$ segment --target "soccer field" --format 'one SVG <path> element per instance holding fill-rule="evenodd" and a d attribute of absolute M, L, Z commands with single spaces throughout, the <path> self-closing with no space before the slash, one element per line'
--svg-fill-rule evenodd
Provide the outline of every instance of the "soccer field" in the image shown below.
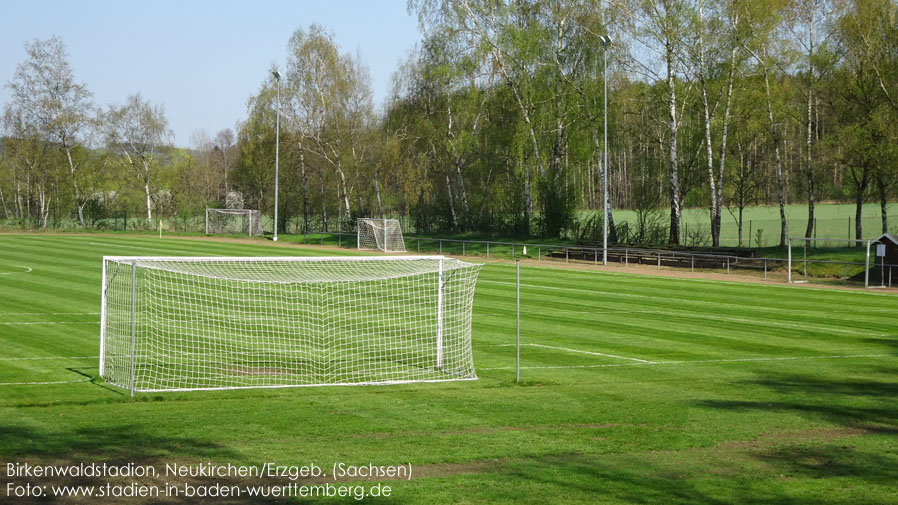
<path fill-rule="evenodd" d="M 521 268 L 521 384 L 515 384 L 515 271 L 513 263 L 489 263 L 482 269 L 475 292 L 472 331 L 477 381 L 401 385 L 213 391 L 138 394 L 136 398 L 97 379 L 100 309 L 101 259 L 103 255 L 202 256 L 328 256 L 353 252 L 274 245 L 265 241 L 229 241 L 128 236 L 124 235 L 0 235 L 0 462 L 5 470 L 0 503 L 28 503 L 15 486 L 69 484 L 167 487 L 184 484 L 209 492 L 216 483 L 244 492 L 252 485 L 344 486 L 349 496 L 273 499 L 290 503 L 358 503 L 356 489 L 369 493 L 377 483 L 391 487 L 390 497 L 365 496 L 364 503 L 579 503 L 704 504 L 741 503 L 894 504 L 898 498 L 898 296 L 887 293 L 660 277 L 528 265 Z M 149 465 L 159 474 L 141 477 L 41 477 L 9 475 L 8 463 Z M 166 476 L 166 464 L 207 464 L 264 469 L 264 464 L 322 468 L 326 477 Z M 376 473 L 371 467 L 411 468 L 411 478 L 332 476 L 335 464 Z M 121 498 L 107 503 L 150 503 L 186 500 L 185 498 Z M 215 503 L 261 503 L 244 494 Z M 57 498 L 59 503 L 98 503 L 94 498 Z"/>

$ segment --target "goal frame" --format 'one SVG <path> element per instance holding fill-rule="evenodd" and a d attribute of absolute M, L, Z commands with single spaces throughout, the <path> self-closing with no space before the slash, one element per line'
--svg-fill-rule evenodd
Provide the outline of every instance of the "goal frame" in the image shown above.
<path fill-rule="evenodd" d="M 356 220 L 357 232 L 357 250 L 378 250 L 387 253 L 402 253 L 407 252 L 404 243 L 404 238 L 399 220 L 387 218 L 359 218 Z M 379 222 L 384 233 L 383 240 L 383 247 L 374 247 L 376 248 L 363 247 L 361 238 L 362 234 L 362 225 L 367 226 L 373 229 L 376 236 L 377 222 Z M 389 224 L 394 224 L 399 231 L 399 238 L 403 245 L 401 250 L 398 249 L 394 250 L 389 248 L 388 245 L 390 243 Z"/>
<path fill-rule="evenodd" d="M 792 249 L 792 241 L 803 242 L 804 258 L 805 266 L 807 259 L 807 244 L 814 242 L 847 243 L 845 244 L 862 244 L 866 246 L 865 261 L 865 269 L 864 288 L 870 288 L 869 278 L 870 272 L 870 258 L 871 244 L 878 241 L 871 239 L 856 239 L 834 238 L 800 237 L 789 237 L 787 240 L 787 250 L 788 254 L 787 267 L 787 283 L 794 284 L 807 283 L 806 277 L 804 280 L 794 280 L 792 273 L 793 260 Z"/>
<path fill-rule="evenodd" d="M 163 392 L 238 389 L 266 389 L 275 388 L 373 385 L 470 380 L 478 380 L 471 361 L 471 377 L 456 374 L 449 370 L 443 370 L 444 358 L 444 296 L 445 288 L 444 261 L 457 261 L 465 266 L 458 268 L 468 268 L 475 266 L 479 269 L 481 265 L 462 262 L 445 256 L 425 255 L 409 256 L 310 257 L 232 257 L 130 256 L 103 256 L 101 283 L 101 307 L 99 353 L 99 375 L 106 380 L 107 320 L 107 283 L 109 279 L 108 265 L 113 262 L 130 266 L 130 271 L 122 272 L 130 277 L 130 352 L 129 361 L 130 377 L 127 384 L 107 383 L 130 391 L 131 398 L 138 392 Z M 138 262 L 216 262 L 221 263 L 254 261 L 304 263 L 332 261 L 347 262 L 388 262 L 430 260 L 438 261 L 438 270 L 434 272 L 437 285 L 435 340 L 434 356 L 436 365 L 434 369 L 445 374 L 447 378 L 376 381 L 371 382 L 284 384 L 173 388 L 136 388 L 135 371 L 137 367 L 135 352 L 137 338 L 137 278 Z M 467 315 L 468 323 L 467 345 L 469 352 L 471 347 L 470 324 L 470 308 Z M 290 284 L 284 282 L 278 284 Z"/>
<path fill-rule="evenodd" d="M 259 210 L 255 209 L 237 209 L 211 208 L 207 207 L 205 210 L 205 234 L 210 235 L 210 212 L 223 211 L 227 214 L 236 215 L 245 215 L 248 221 L 247 232 L 247 236 L 260 236 L 264 233 L 261 229 L 261 214 Z M 257 226 L 260 230 L 260 234 L 254 234 L 253 232 Z M 254 223 L 253 219 L 253 215 L 257 215 L 257 222 Z"/>

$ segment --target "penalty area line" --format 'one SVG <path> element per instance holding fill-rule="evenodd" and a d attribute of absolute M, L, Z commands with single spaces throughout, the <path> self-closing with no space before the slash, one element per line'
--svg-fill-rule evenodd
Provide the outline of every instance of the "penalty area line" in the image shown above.
<path fill-rule="evenodd" d="M 611 364 L 579 365 L 533 366 L 522 366 L 521 369 L 578 369 L 647 366 L 717 363 L 733 363 L 756 362 L 787 361 L 810 360 L 839 359 L 851 359 L 877 357 L 896 357 L 896 354 L 858 354 L 856 355 L 801 356 L 799 357 L 757 357 L 726 359 L 694 360 L 666 361 L 635 363 Z M 478 368 L 477 371 L 508 370 L 514 370 L 514 367 L 493 367 L 489 368 Z"/>
<path fill-rule="evenodd" d="M 655 362 L 641 359 L 617 355 L 605 353 L 573 349 L 564 347 L 544 345 L 543 344 L 525 343 L 521 346 L 528 346 L 542 348 L 559 350 L 567 352 L 584 354 L 607 357 L 619 359 L 629 360 L 645 364 L 655 364 Z M 510 347 L 516 344 L 500 344 L 496 347 Z"/>

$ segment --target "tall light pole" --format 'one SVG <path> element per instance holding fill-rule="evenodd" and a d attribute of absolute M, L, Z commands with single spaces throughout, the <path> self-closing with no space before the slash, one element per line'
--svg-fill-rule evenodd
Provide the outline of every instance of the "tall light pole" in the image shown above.
<path fill-rule="evenodd" d="M 603 50 L 603 83 L 604 89 L 603 94 L 604 104 L 603 108 L 604 114 L 603 130 L 604 134 L 603 149 L 603 249 L 603 265 L 607 265 L 608 231 L 608 213 L 609 209 L 608 198 L 608 188 L 607 184 L 608 172 L 607 144 L 608 140 L 607 119 L 607 51 L 612 42 L 611 36 L 599 36 L 599 43 Z"/>
<path fill-rule="evenodd" d="M 274 210 L 273 242 L 278 240 L 278 190 L 279 168 L 279 128 L 280 106 L 280 73 L 275 69 L 272 74 L 277 83 L 277 97 L 276 120 L 276 145 L 275 168 Z"/>

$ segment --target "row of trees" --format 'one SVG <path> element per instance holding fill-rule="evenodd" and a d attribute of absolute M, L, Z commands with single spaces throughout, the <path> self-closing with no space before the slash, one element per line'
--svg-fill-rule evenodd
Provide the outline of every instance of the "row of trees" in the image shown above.
<path fill-rule="evenodd" d="M 613 242 L 619 233 L 637 241 L 682 241 L 681 210 L 690 205 L 707 207 L 712 245 L 718 245 L 725 208 L 740 223 L 743 208 L 768 202 L 780 206 L 782 243 L 789 233 L 811 235 L 816 201 L 853 199 L 858 208 L 871 197 L 880 203 L 886 232 L 888 202 L 894 198 L 898 173 L 898 9 L 894 0 L 514 0 L 412 0 L 409 5 L 421 21 L 422 41 L 395 71 L 393 93 L 381 112 L 374 111 L 367 69 L 360 56 L 341 52 L 332 35 L 320 25 L 298 30 L 288 42 L 287 66 L 279 80 L 268 76 L 248 102 L 248 115 L 234 134 L 225 129 L 213 139 L 198 132 L 191 150 L 171 148 L 163 111 L 134 94 L 124 105 L 95 110 L 85 86 L 74 82 L 59 41 L 35 42 L 10 84 L 14 99 L 6 106 L 0 194 L 7 216 L 42 215 L 53 205 L 84 221 L 84 209 L 99 202 L 107 206 L 136 205 L 139 194 L 149 222 L 153 211 L 196 210 L 208 205 L 246 206 L 270 211 L 273 201 L 276 111 L 280 110 L 280 215 L 305 229 L 324 228 L 362 216 L 409 215 L 419 230 L 595 236 L 603 209 L 601 180 L 607 171 L 612 205 L 607 209 Z M 810 217 L 805 230 L 788 230 L 784 207 L 788 202 L 806 202 Z M 608 57 L 608 167 L 603 164 L 603 58 Z M 669 207 L 669 221 L 650 231 L 646 217 L 661 207 Z M 637 209 L 637 221 L 615 225 L 613 208 Z M 611 36 L 615 44 L 601 46 L 600 36 Z"/>
<path fill-rule="evenodd" d="M 232 130 L 221 130 L 214 142 L 200 135 L 194 141 L 200 148 L 193 152 L 174 148 L 163 107 L 144 99 L 139 92 L 129 96 L 123 104 L 97 106 L 86 84 L 77 81 L 68 62 L 63 42 L 55 37 L 44 41 L 36 40 L 26 45 L 27 59 L 17 67 L 14 77 L 7 84 L 12 99 L 3 108 L 3 140 L 0 153 L 0 202 L 5 219 L 47 226 L 51 212 L 72 218 L 82 227 L 118 208 L 140 210 L 145 213 L 147 225 L 152 229 L 154 211 L 171 214 L 178 208 L 198 210 L 208 202 L 222 201 L 227 192 L 227 167 L 233 166 L 236 147 Z"/>

